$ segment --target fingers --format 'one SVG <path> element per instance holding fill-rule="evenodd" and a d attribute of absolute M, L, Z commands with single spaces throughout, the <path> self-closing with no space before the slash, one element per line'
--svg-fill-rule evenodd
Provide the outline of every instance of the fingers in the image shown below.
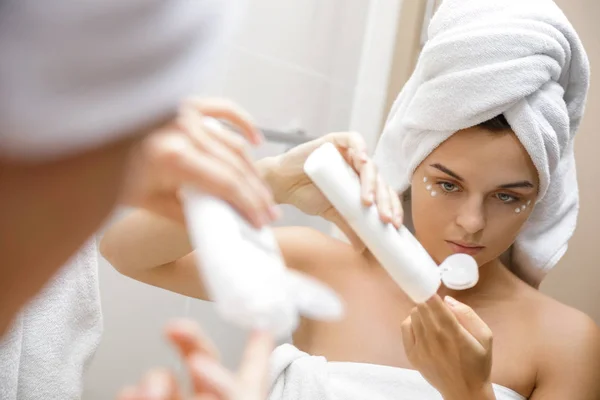
<path fill-rule="evenodd" d="M 412 323 L 410 315 L 407 319 L 405 319 L 401 326 L 402 338 L 405 351 L 409 357 L 415 345 L 416 339 L 412 327 Z"/>
<path fill-rule="evenodd" d="M 206 154 L 200 153 L 188 145 L 179 150 L 176 165 L 173 166 L 174 172 L 178 175 L 181 182 L 185 182 L 211 195 L 221 199 L 232 205 L 237 211 L 255 227 L 259 228 L 270 222 L 270 215 L 264 213 L 262 206 L 263 202 L 257 197 L 261 196 L 253 190 L 246 177 L 235 172 L 228 164 Z"/>
<path fill-rule="evenodd" d="M 460 302 L 449 296 L 445 296 L 445 301 L 462 326 L 486 349 L 490 349 L 492 345 L 492 340 L 493 336 L 491 330 L 483 320 L 476 314 L 474 310 L 465 304 Z"/>
<path fill-rule="evenodd" d="M 119 400 L 182 400 L 181 392 L 173 375 L 165 370 L 153 370 L 145 375 L 141 381 L 137 386 L 130 386 L 121 391 L 117 398 Z"/>
<path fill-rule="evenodd" d="M 385 223 L 393 223 L 393 214 L 392 205 L 390 197 L 390 192 L 387 186 L 384 182 L 382 178 L 378 175 L 377 180 L 376 201 L 381 221 Z"/>
<path fill-rule="evenodd" d="M 378 179 L 377 170 L 375 165 L 372 161 L 368 161 L 362 165 L 361 169 L 358 171 L 360 179 L 361 187 L 361 197 L 365 206 L 369 206 L 375 203 L 378 198 L 376 197 L 378 186 Z"/>
<path fill-rule="evenodd" d="M 253 161 L 247 151 L 244 139 L 236 135 L 223 127 L 217 122 L 214 124 L 205 122 L 209 119 L 202 118 L 200 114 L 191 110 L 187 109 L 182 111 L 180 118 L 178 120 L 178 126 L 189 134 L 192 141 L 198 148 L 208 151 L 215 155 L 222 154 L 239 170 L 249 169 L 256 172 Z"/>
<path fill-rule="evenodd" d="M 325 140 L 329 140 L 340 149 L 346 160 L 360 176 L 361 188 L 361 197 L 364 205 L 369 206 L 376 203 L 382 222 L 387 223 L 393 223 L 396 228 L 400 227 L 402 223 L 402 206 L 397 194 L 386 184 L 378 173 L 375 163 L 368 157 L 366 149 L 366 143 L 360 134 L 352 132 L 346 132 L 342 133 L 333 133 L 324 137 Z"/>
<path fill-rule="evenodd" d="M 442 300 L 439 295 L 436 294 L 423 305 L 428 311 L 428 316 L 433 319 L 435 326 L 439 327 L 441 332 L 454 333 L 459 329 L 459 323 L 457 319 L 446 304 Z"/>
<path fill-rule="evenodd" d="M 204 115 L 218 119 L 224 120 L 238 128 L 242 134 L 253 144 L 259 144 L 262 140 L 262 135 L 255 125 L 253 120 L 249 114 L 244 110 L 230 101 L 223 99 L 216 99 L 212 98 L 208 99 L 195 98 L 191 98 L 184 102 L 183 107 L 190 107 Z"/>
<path fill-rule="evenodd" d="M 185 360 L 191 376 L 192 385 L 195 393 L 210 394 L 219 399 L 234 399 L 237 392 L 236 381 L 234 375 L 218 362 L 211 358 L 200 354 L 193 354 Z"/>
<path fill-rule="evenodd" d="M 258 212 L 265 216 L 268 222 L 272 222 L 279 217 L 279 212 L 274 203 L 272 192 L 260 177 L 259 173 L 245 147 L 243 139 L 219 125 L 204 124 L 201 117 L 195 112 L 187 111 L 182 114 L 183 128 L 187 130 L 193 142 L 197 148 L 211 155 L 229 166 L 235 174 L 245 179 L 247 185 L 255 196 L 248 201 L 255 201 L 255 205 L 259 208 Z"/>
<path fill-rule="evenodd" d="M 338 132 L 334 133 L 331 133 L 322 138 L 326 141 L 330 141 L 338 148 L 343 150 L 352 149 L 356 152 L 358 156 L 363 158 L 367 158 L 367 148 L 366 143 L 363 137 L 359 133 L 355 132 Z"/>
<path fill-rule="evenodd" d="M 152 146 L 156 153 L 153 158 L 166 175 L 176 177 L 175 182 L 188 184 L 196 187 L 209 194 L 222 199 L 230 204 L 255 227 L 260 227 L 272 221 L 271 214 L 264 210 L 265 196 L 264 192 L 257 191 L 250 183 L 247 175 L 235 170 L 230 164 L 197 147 L 191 140 L 189 136 L 182 134 L 178 131 L 173 131 L 158 138 Z"/>
<path fill-rule="evenodd" d="M 419 311 L 416 306 L 411 312 L 410 318 L 412 330 L 414 335 L 415 341 L 415 346 L 422 342 L 426 342 L 426 337 L 425 328 Z"/>
<path fill-rule="evenodd" d="M 216 347 L 208 337 L 202 330 L 198 324 L 193 321 L 186 319 L 181 319 L 170 322 L 166 328 L 166 334 L 169 339 L 175 346 L 184 359 L 194 353 L 203 354 L 215 360 L 219 361 L 219 355 Z"/>
<path fill-rule="evenodd" d="M 253 332 L 251 335 L 243 355 L 238 374 L 239 389 L 241 393 L 247 394 L 249 400 L 261 400 L 266 398 L 267 390 L 267 378 L 270 356 L 274 346 L 274 339 L 271 334 L 264 332 Z"/>
<path fill-rule="evenodd" d="M 440 326 L 435 316 L 426 303 L 419 303 L 416 307 L 418 318 L 420 320 L 423 330 L 422 335 L 418 338 L 423 338 L 427 337 L 428 340 L 427 344 L 431 340 L 438 340 L 441 332 Z"/>
<path fill-rule="evenodd" d="M 388 187 L 389 194 L 391 205 L 393 217 L 393 221 L 395 228 L 399 229 L 403 223 L 403 209 L 400 197 L 396 191 L 392 187 Z"/>

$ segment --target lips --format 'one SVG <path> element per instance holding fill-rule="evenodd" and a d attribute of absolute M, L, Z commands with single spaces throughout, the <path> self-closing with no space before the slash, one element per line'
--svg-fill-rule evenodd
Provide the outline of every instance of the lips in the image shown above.
<path fill-rule="evenodd" d="M 471 244 L 462 243 L 460 242 L 446 241 L 450 247 L 453 253 L 458 253 L 467 254 L 473 256 L 477 254 L 482 251 L 486 247 L 482 246 L 479 246 Z"/>

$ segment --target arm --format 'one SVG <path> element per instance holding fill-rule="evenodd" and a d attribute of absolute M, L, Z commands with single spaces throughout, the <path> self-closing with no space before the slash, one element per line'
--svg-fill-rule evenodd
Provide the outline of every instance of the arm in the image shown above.
<path fill-rule="evenodd" d="M 208 26 L 221 31 L 222 22 L 214 19 L 226 14 L 208 11 L 204 2 L 143 0 L 130 2 L 73 3 L 63 0 L 43 5 L 34 0 L 23 0 L 2 8 L 0 16 L 0 52 L 3 58 L 1 78 L 0 110 L 0 252 L 3 258 L 0 270 L 0 335 L 14 314 L 95 231 L 111 210 L 117 200 L 129 151 L 136 139 L 130 139 L 174 116 L 178 102 L 198 83 L 194 78 L 205 75 L 203 69 L 219 45 Z M 150 29 L 163 40 L 153 42 L 142 33 Z M 173 15 L 186 15 L 174 28 Z M 97 29 L 109 21 L 111 29 Z M 27 165 L 14 161 L 24 159 L 32 163 Z"/>
<path fill-rule="evenodd" d="M 183 226 L 149 213 L 137 213 L 114 225 L 107 233 L 101 244 L 101 252 L 120 272 L 135 279 L 193 297 L 206 299 L 206 293 L 194 266 L 194 257 L 189 255 L 191 249 Z M 355 134 L 330 134 L 321 139 L 307 143 L 279 156 L 262 159 L 254 165 L 258 175 L 270 188 L 277 203 L 293 205 L 309 215 L 318 215 L 334 222 L 342 222 L 331 205 L 304 173 L 302 167 L 308 155 L 325 139 L 349 148 Z M 349 245 L 314 230 L 303 228 L 275 229 L 278 242 L 288 267 L 310 273 L 325 281 L 321 265 L 349 254 L 353 257 L 360 257 L 362 253 L 349 252 Z M 377 177 L 372 165 L 358 161 L 365 197 L 373 187 Z M 388 210 L 391 201 L 387 188 L 381 185 L 381 193 L 377 191 L 377 203 L 389 220 L 392 213 Z M 343 225 L 344 232 L 348 232 L 348 227 Z M 397 212 L 401 211 L 398 200 Z"/>
<path fill-rule="evenodd" d="M 535 400 L 559 400 L 563 399 L 578 400 L 600 400 L 600 331 L 593 321 L 586 316 L 577 313 L 576 318 L 561 318 L 561 324 L 568 329 L 557 327 L 541 347 L 540 368 L 537 379 L 536 386 L 530 399 Z"/>
<path fill-rule="evenodd" d="M 208 296 L 197 267 L 193 251 L 190 245 L 185 227 L 181 224 L 146 211 L 135 211 L 118 221 L 106 232 L 100 244 L 100 253 L 122 274 L 142 282 L 188 296 L 208 301 Z M 286 264 L 290 268 L 314 274 L 319 259 L 339 249 L 347 249 L 347 245 L 339 241 L 310 228 L 298 227 L 286 227 L 273 229 Z"/>

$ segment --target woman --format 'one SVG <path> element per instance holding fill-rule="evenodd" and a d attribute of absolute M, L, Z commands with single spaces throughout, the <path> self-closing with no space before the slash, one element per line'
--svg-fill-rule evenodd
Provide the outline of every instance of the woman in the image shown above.
<path fill-rule="evenodd" d="M 346 316 L 339 324 L 304 320 L 294 335 L 294 346 L 307 353 L 324 356 L 330 361 L 358 362 L 404 368 L 416 367 L 446 399 L 471 397 L 463 391 L 450 398 L 454 390 L 488 390 L 492 381 L 529 398 L 588 399 L 599 390 L 597 369 L 600 352 L 600 338 L 597 327 L 584 315 L 547 297 L 512 274 L 499 259 L 522 227 L 533 206 L 516 215 L 515 204 L 525 204 L 536 196 L 538 185 L 535 168 L 523 147 L 501 117 L 492 122 L 456 133 L 431 154 L 414 173 L 412 194 L 412 214 L 417 237 L 435 259 L 440 260 L 455 252 L 466 252 L 474 255 L 481 265 L 479 283 L 472 289 L 458 293 L 441 288 L 439 296 L 449 295 L 461 302 L 455 309 L 456 321 L 444 313 L 430 315 L 441 308 L 437 296 L 424 306 L 415 307 L 367 251 L 358 251 L 349 244 L 304 227 L 277 228 L 275 232 L 287 265 L 322 280 L 339 293 L 346 305 Z M 183 226 L 144 211 L 138 211 L 117 222 L 106 234 L 101 244 L 101 252 L 120 272 L 140 281 L 200 299 L 207 300 Z M 261 160 L 257 164 L 279 203 L 293 204 L 306 213 L 323 216 L 349 232 L 337 213 L 303 173 L 301 167 L 307 155 L 326 139 L 338 143 L 352 134 L 334 134 L 298 147 L 279 157 Z M 355 145 L 349 149 L 353 163 L 361 172 L 365 199 L 375 192 L 382 219 L 401 216 L 396 198 L 389 194 L 389 188 L 376 179 L 371 161 L 359 156 L 360 147 Z M 485 195 L 488 211 L 484 214 L 481 207 L 465 207 L 457 216 L 453 207 L 466 203 L 462 198 L 467 187 L 469 192 Z M 464 326 L 456 330 L 461 337 L 436 338 L 453 330 L 442 328 L 437 320 L 448 321 L 450 327 L 457 327 L 456 319 Z M 425 348 L 414 348 L 412 335 L 420 335 L 415 342 Z M 445 352 L 435 352 L 435 346 L 444 343 Z M 514 183 L 524 183 L 518 187 L 500 188 Z M 454 387 L 463 381 L 467 387 Z M 491 347 L 490 330 L 495 338 Z M 423 317 L 431 324 L 424 327 Z M 471 157 L 456 157 L 462 153 Z"/>
<path fill-rule="evenodd" d="M 281 156 L 257 162 L 278 203 L 291 204 L 308 214 L 321 216 L 338 225 L 349 237 L 354 246 L 306 228 L 280 228 L 275 231 L 287 265 L 322 280 L 338 292 L 346 304 L 346 317 L 336 324 L 304 320 L 294 335 L 294 344 L 277 347 L 272 357 L 275 378 L 271 392 L 271 399 L 335 398 L 478 399 L 596 399 L 600 390 L 600 332 L 588 317 L 543 295 L 533 286 L 564 252 L 577 202 L 565 186 L 573 183 L 572 138 L 582 114 L 587 86 L 587 59 L 569 23 L 550 0 L 534 0 L 532 4 L 514 1 L 445 0 L 431 24 L 430 40 L 412 77 L 395 104 L 375 156 L 385 178 L 401 191 L 410 187 L 411 216 L 416 237 L 437 262 L 456 252 L 472 254 L 480 266 L 480 281 L 474 288 L 456 293 L 443 288 L 425 304 L 416 306 L 406 297 L 368 251 L 356 251 L 361 244 L 301 169 L 306 156 L 324 141 L 333 141 L 360 175 L 365 203 L 376 202 L 383 220 L 397 225 L 402 212 L 399 200 L 378 175 L 361 142 L 353 134 L 332 134 L 298 147 Z M 206 298 L 183 227 L 140 211 L 115 224 L 102 241 L 102 252 L 120 272 L 143 282 L 202 299 Z M 512 249 L 511 263 L 503 263 L 499 257 Z"/>

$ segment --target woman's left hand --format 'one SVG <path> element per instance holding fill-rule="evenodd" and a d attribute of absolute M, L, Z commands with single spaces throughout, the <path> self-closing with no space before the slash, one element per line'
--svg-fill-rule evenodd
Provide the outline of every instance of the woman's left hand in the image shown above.
<path fill-rule="evenodd" d="M 470 307 L 447 296 L 444 302 L 437 294 L 425 303 L 417 305 L 402 325 L 403 342 L 408 359 L 427 381 L 441 393 L 445 400 L 464 399 L 494 399 L 491 382 L 492 350 L 492 333 L 490 329 Z"/>

